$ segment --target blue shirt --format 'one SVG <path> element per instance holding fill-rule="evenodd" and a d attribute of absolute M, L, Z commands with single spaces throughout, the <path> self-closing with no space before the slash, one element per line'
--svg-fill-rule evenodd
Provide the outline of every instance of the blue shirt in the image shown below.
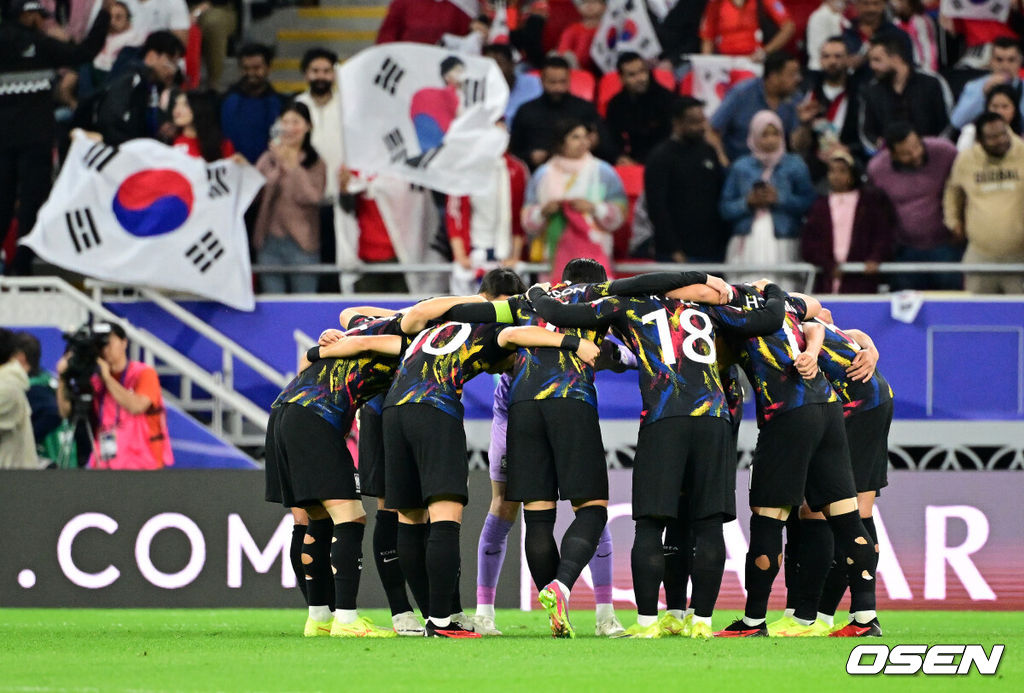
<path fill-rule="evenodd" d="M 726 155 L 731 162 L 749 153 L 746 142 L 750 123 L 754 115 L 761 110 L 773 110 L 781 118 L 787 138 L 799 125 L 796 109 L 799 95 L 794 95 L 787 100 L 780 103 L 777 110 L 769 107 L 764 94 L 764 82 L 762 78 L 753 78 L 739 83 L 729 91 L 711 119 L 711 126 L 720 135 Z"/>
<path fill-rule="evenodd" d="M 221 108 L 221 126 L 224 137 L 231 141 L 236 151 L 243 155 L 249 162 L 255 163 L 267 148 L 270 137 L 270 129 L 280 113 L 282 106 L 282 97 L 271 88 L 259 97 L 247 96 L 237 89 L 233 89 L 224 96 Z"/>
<path fill-rule="evenodd" d="M 540 80 L 537 76 L 529 74 L 516 74 L 515 83 L 510 89 L 509 99 L 505 112 L 505 123 L 510 127 L 516 112 L 522 104 L 537 98 L 542 94 L 543 90 Z"/>
<path fill-rule="evenodd" d="M 968 82 L 964 87 L 950 117 L 950 122 L 955 128 L 960 129 L 971 123 L 984 112 L 986 95 L 983 90 L 984 84 L 991 75 L 984 75 Z M 1019 102 L 1019 112 L 1024 113 L 1024 90 L 1022 90 Z M 1017 79 L 1010 84 L 1014 89 L 1021 89 L 1021 81 Z"/>
<path fill-rule="evenodd" d="M 770 183 L 776 189 L 778 200 L 771 210 L 775 238 L 798 238 L 801 230 L 803 217 L 817 196 L 807 167 L 802 158 L 795 154 L 787 153 L 772 172 Z M 729 171 L 720 199 L 720 212 L 723 218 L 731 227 L 733 235 L 746 235 L 750 233 L 755 212 L 747 206 L 746 197 L 756 182 L 762 179 L 763 165 L 751 155 L 735 160 Z"/>

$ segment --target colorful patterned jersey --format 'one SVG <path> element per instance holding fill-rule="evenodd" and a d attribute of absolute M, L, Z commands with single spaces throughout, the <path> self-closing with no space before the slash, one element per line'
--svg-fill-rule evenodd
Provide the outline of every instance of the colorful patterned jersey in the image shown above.
<path fill-rule="evenodd" d="M 429 404 L 461 420 L 465 414 L 461 399 L 464 384 L 481 372 L 504 370 L 503 362 L 510 357 L 514 350 L 499 346 L 497 339 L 499 333 L 509 326 L 495 323 L 465 323 L 448 321 L 429 327 L 418 334 L 407 347 L 393 384 L 385 400 L 384 407 L 399 406 L 410 403 Z"/>
<path fill-rule="evenodd" d="M 844 408 L 844 416 L 874 408 L 892 399 L 893 395 L 891 388 L 878 369 L 868 381 L 854 381 L 846 374 L 846 370 L 852 363 L 861 348 L 855 341 L 835 326 L 818 320 L 825 327 L 824 340 L 818 359 L 819 366 L 842 401 Z"/>
<path fill-rule="evenodd" d="M 806 304 L 799 298 L 787 296 L 784 325 L 773 334 L 746 339 L 736 345 L 739 362 L 754 389 L 758 423 L 759 427 L 781 413 L 808 404 L 835 402 L 839 399 L 821 371 L 811 380 L 804 380 L 795 369 L 794 360 L 806 346 L 801 324 L 806 314 Z M 736 286 L 744 310 L 753 310 L 763 304 L 764 299 L 751 285 Z"/>
<path fill-rule="evenodd" d="M 594 383 L 594 368 L 582 361 L 575 352 L 549 347 L 517 348 L 513 370 L 513 378 L 509 396 L 511 404 L 522 401 L 562 398 L 580 399 L 597 408 L 597 398 Z M 546 321 L 538 314 L 526 296 L 520 295 L 508 299 L 514 325 L 538 326 L 564 334 L 572 335 L 591 340 L 600 346 L 606 331 L 582 328 L 557 328 Z M 589 302 L 607 295 L 608 282 L 598 284 L 561 284 L 553 287 L 548 294 L 562 302 L 572 304 Z"/>
<path fill-rule="evenodd" d="M 349 328 L 346 332 L 347 335 L 365 335 L 369 336 L 386 335 L 397 335 L 406 338 L 400 327 L 402 315 L 399 313 L 391 316 L 379 317 L 360 315 L 353 316 L 349 322 Z M 387 389 L 365 402 L 364 407 L 368 408 L 378 415 L 382 414 Z"/>

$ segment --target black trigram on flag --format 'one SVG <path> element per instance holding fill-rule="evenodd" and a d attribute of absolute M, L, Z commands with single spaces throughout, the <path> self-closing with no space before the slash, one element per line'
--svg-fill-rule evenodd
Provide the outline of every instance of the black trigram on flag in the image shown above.
<path fill-rule="evenodd" d="M 389 57 L 384 60 L 378 73 L 374 79 L 373 83 L 394 97 L 398 83 L 405 74 L 405 70 L 401 67 Z"/>
<path fill-rule="evenodd" d="M 66 225 L 76 252 L 80 253 L 101 245 L 101 240 L 90 209 L 84 208 L 65 213 Z"/>
<path fill-rule="evenodd" d="M 388 150 L 390 161 L 393 163 L 407 159 L 407 151 L 402 133 L 397 128 L 388 132 L 383 138 L 384 143 Z"/>
<path fill-rule="evenodd" d="M 485 80 L 465 79 L 461 86 L 463 97 L 463 104 L 467 107 L 485 100 Z"/>
<path fill-rule="evenodd" d="M 219 241 L 214 235 L 212 231 L 207 231 L 198 242 L 189 247 L 185 255 L 197 268 L 201 273 L 205 273 L 215 261 L 219 259 L 225 252 L 224 248 Z"/>
<path fill-rule="evenodd" d="M 84 157 L 86 168 L 94 169 L 98 172 L 102 172 L 103 170 L 118 153 L 118 148 L 98 142 L 92 145 L 87 151 Z"/>
<path fill-rule="evenodd" d="M 226 182 L 227 176 L 227 170 L 224 165 L 207 167 L 206 172 L 209 185 L 208 195 L 210 199 L 215 199 L 227 195 L 230 191 Z"/>

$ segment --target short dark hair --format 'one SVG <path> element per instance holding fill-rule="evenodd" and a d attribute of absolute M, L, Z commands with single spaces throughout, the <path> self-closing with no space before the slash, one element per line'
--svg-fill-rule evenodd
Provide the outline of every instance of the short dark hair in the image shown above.
<path fill-rule="evenodd" d="M 839 43 L 843 45 L 849 53 L 848 47 L 844 38 L 842 35 L 833 35 L 825 39 L 822 45 L 829 43 Z"/>
<path fill-rule="evenodd" d="M 685 116 L 686 112 L 692 108 L 703 108 L 706 103 L 692 96 L 681 96 L 672 102 L 670 114 L 673 120 L 682 120 Z"/>
<path fill-rule="evenodd" d="M 481 53 L 485 56 L 495 56 L 499 55 L 507 59 L 508 61 L 513 62 L 514 60 L 512 49 L 509 44 L 499 43 L 493 43 L 483 46 Z"/>
<path fill-rule="evenodd" d="M 643 60 L 642 56 L 633 51 L 624 51 L 617 56 L 616 63 L 616 68 L 617 72 L 621 72 L 622 68 L 625 64 L 639 60 Z"/>
<path fill-rule="evenodd" d="M 576 258 L 568 262 L 563 269 L 562 276 L 562 280 L 574 283 L 599 283 L 607 280 L 607 272 L 604 266 L 594 259 L 588 257 L 584 258 Z"/>
<path fill-rule="evenodd" d="M 982 128 L 986 125 L 993 122 L 998 122 L 1006 124 L 1005 120 L 998 114 L 991 111 L 986 111 L 976 118 L 974 122 L 976 133 L 976 138 L 980 143 L 982 136 Z"/>
<path fill-rule="evenodd" d="M 323 47 L 314 47 L 307 50 L 304 54 L 300 62 L 300 70 L 304 73 L 312 62 L 319 59 L 324 59 L 328 61 L 333 65 L 337 63 L 338 59 L 337 54 Z"/>
<path fill-rule="evenodd" d="M 170 31 L 162 30 L 151 33 L 146 39 L 143 45 L 142 52 L 143 56 L 151 52 L 176 58 L 184 57 L 185 51 L 185 47 L 180 39 Z"/>
<path fill-rule="evenodd" d="M 772 74 L 782 72 L 786 66 L 792 61 L 798 61 L 795 57 L 782 51 L 775 51 L 768 54 L 764 59 L 763 76 L 765 78 Z"/>
<path fill-rule="evenodd" d="M 33 334 L 26 332 L 18 332 L 14 334 L 14 346 L 13 350 L 15 353 L 20 352 L 24 355 L 29 367 L 29 374 L 34 375 L 39 372 L 41 356 L 41 346 L 39 340 Z"/>
<path fill-rule="evenodd" d="M 1008 48 L 1015 48 L 1019 53 L 1024 54 L 1020 44 L 1017 39 L 1007 36 L 1000 36 L 992 41 L 993 48 L 1007 49 Z"/>
<path fill-rule="evenodd" d="M 269 66 L 273 60 L 275 52 L 273 48 L 264 44 L 253 42 L 242 45 L 237 55 L 239 64 L 245 58 L 256 56 L 262 57 L 265 63 Z"/>
<path fill-rule="evenodd" d="M 465 67 L 465 63 L 459 57 L 451 55 L 445 58 L 440 65 L 440 75 L 442 78 L 450 71 L 456 67 L 461 66 Z"/>
<path fill-rule="evenodd" d="M 573 117 L 569 117 L 557 120 L 551 130 L 551 151 L 558 151 L 567 136 L 574 130 L 580 127 L 590 130 L 590 126 L 581 119 Z"/>
<path fill-rule="evenodd" d="M 520 276 L 511 268 L 500 267 L 488 271 L 482 278 L 480 289 L 480 293 L 493 297 L 502 296 L 510 296 L 524 293 L 527 288 Z"/>
<path fill-rule="evenodd" d="M 0 365 L 6 364 L 12 357 L 15 351 L 15 336 L 13 332 L 4 328 L 0 328 Z"/>
<path fill-rule="evenodd" d="M 545 57 L 541 65 L 541 70 L 552 68 L 571 70 L 569 62 L 563 57 L 556 55 L 550 55 Z"/>
<path fill-rule="evenodd" d="M 914 63 L 909 43 L 903 40 L 898 36 L 890 34 L 877 35 L 872 37 L 869 42 L 872 47 L 878 46 L 883 48 L 890 57 L 898 57 L 908 65 L 913 66 Z"/>
<path fill-rule="evenodd" d="M 897 145 L 905 141 L 911 135 L 916 133 L 914 125 L 908 121 L 894 121 L 886 126 L 883 133 L 883 138 L 887 148 L 891 150 Z"/>

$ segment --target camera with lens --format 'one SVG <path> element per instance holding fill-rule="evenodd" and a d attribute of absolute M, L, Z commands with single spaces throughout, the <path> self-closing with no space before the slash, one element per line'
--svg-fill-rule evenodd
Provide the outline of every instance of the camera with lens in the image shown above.
<path fill-rule="evenodd" d="M 109 324 L 102 323 L 97 325 L 84 324 L 73 332 L 64 333 L 63 337 L 67 346 L 67 366 L 61 376 L 67 386 L 73 401 L 87 400 L 91 402 L 93 392 L 91 377 L 97 370 L 97 360 L 110 338 L 111 328 Z"/>

